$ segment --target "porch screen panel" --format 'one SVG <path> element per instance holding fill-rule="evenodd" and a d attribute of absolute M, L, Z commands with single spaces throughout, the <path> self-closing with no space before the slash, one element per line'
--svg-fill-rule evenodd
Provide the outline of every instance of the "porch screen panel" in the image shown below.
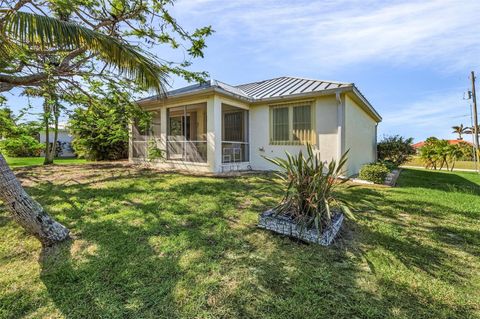
<path fill-rule="evenodd" d="M 272 135 L 271 140 L 275 142 L 289 141 L 289 107 L 276 107 L 272 109 Z"/>
<path fill-rule="evenodd" d="M 167 110 L 167 122 L 168 126 L 167 139 L 167 158 L 171 160 L 182 160 L 184 156 L 185 140 L 186 139 L 185 132 L 185 112 L 184 107 L 175 107 Z"/>
<path fill-rule="evenodd" d="M 244 112 L 232 112 L 228 113 L 225 113 L 224 118 L 224 141 L 234 141 L 243 142 L 244 138 L 243 125 Z"/>
<path fill-rule="evenodd" d="M 168 125 L 167 130 L 167 158 L 171 160 L 179 160 L 193 162 L 206 162 L 207 158 L 206 125 L 206 103 L 190 105 L 167 109 L 167 121 Z"/>
<path fill-rule="evenodd" d="M 132 158 L 145 159 L 147 155 L 148 131 L 149 129 L 147 123 L 141 123 L 137 120 L 134 120 L 132 127 Z"/>
<path fill-rule="evenodd" d="M 152 118 L 150 124 L 150 133 L 152 137 L 156 140 L 159 140 L 161 137 L 161 118 L 160 111 L 155 111 L 157 112 L 152 112 Z"/>
<path fill-rule="evenodd" d="M 311 105 L 302 105 L 293 107 L 293 138 L 295 141 L 306 142 L 311 142 L 312 129 L 311 112 Z"/>

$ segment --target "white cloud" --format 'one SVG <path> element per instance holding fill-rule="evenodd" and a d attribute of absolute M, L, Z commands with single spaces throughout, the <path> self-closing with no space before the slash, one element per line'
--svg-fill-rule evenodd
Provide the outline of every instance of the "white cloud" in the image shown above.
<path fill-rule="evenodd" d="M 294 64 L 303 67 L 307 65 L 332 69 L 350 64 L 377 61 L 386 63 L 415 65 L 422 64 L 434 65 L 440 70 L 451 71 L 476 65 L 480 51 L 480 27 L 477 14 L 480 10 L 480 1 L 456 1 L 452 0 L 432 1 L 357 1 L 353 0 L 335 1 L 252 1 L 182 0 L 175 5 L 175 10 L 182 20 L 195 25 L 212 24 L 224 45 L 234 45 L 268 64 L 279 66 L 285 63 Z"/>
<path fill-rule="evenodd" d="M 471 125 L 470 114 L 470 101 L 464 100 L 461 94 L 463 88 L 455 88 L 448 92 L 431 92 L 422 97 L 417 101 L 409 104 L 391 105 L 389 109 L 381 113 L 384 119 L 380 126 L 380 134 L 398 134 L 415 137 L 418 140 L 423 139 L 429 136 L 436 136 L 442 138 L 455 138 L 456 136 L 451 133 L 451 127 L 455 125 L 463 124 L 467 126 Z"/>

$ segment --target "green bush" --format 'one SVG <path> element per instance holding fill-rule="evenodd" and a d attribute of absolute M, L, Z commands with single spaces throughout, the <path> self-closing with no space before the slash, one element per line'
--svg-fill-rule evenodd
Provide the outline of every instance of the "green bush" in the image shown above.
<path fill-rule="evenodd" d="M 372 164 L 367 164 L 362 167 L 359 174 L 359 178 L 365 180 L 373 182 L 377 184 L 383 184 L 385 180 L 385 179 L 390 171 L 386 165 L 382 163 L 370 163 Z"/>
<path fill-rule="evenodd" d="M 397 168 L 398 166 L 393 163 L 392 161 L 386 160 L 380 160 L 377 162 L 384 165 L 391 171 Z"/>
<path fill-rule="evenodd" d="M 382 141 L 378 143 L 377 147 L 378 157 L 379 161 L 389 161 L 395 165 L 395 166 L 399 166 L 407 162 L 414 153 L 415 155 L 415 150 L 412 145 L 413 138 L 405 138 L 396 134 L 395 136 L 388 136 L 384 137 Z"/>
<path fill-rule="evenodd" d="M 164 160 L 166 156 L 165 155 L 165 151 L 159 148 L 158 148 L 157 144 L 155 140 L 150 140 L 148 143 L 148 159 L 151 160 Z"/>
<path fill-rule="evenodd" d="M 332 161 L 328 164 L 320 160 L 319 155 L 313 152 L 311 145 L 307 145 L 307 151 L 305 155 L 300 151 L 297 156 L 286 153 L 286 159 L 278 158 L 273 159 L 264 157 L 269 161 L 279 167 L 278 175 L 282 180 L 285 186 L 285 192 L 283 200 L 275 209 L 277 214 L 289 216 L 300 224 L 308 228 L 315 227 L 319 233 L 323 229 L 331 224 L 332 210 L 334 207 L 342 210 L 347 217 L 353 218 L 351 211 L 339 197 L 335 191 L 338 185 L 346 181 L 339 178 L 344 172 L 344 166 L 347 160 L 346 152 L 338 162 Z"/>
<path fill-rule="evenodd" d="M 21 136 L 8 138 L 0 142 L 0 148 L 7 156 L 16 157 L 26 157 L 39 156 L 44 146 L 43 144 L 37 141 L 34 137 L 26 135 L 19 135 Z"/>
<path fill-rule="evenodd" d="M 124 92 L 112 91 L 100 99 L 95 101 L 92 105 L 85 105 L 85 107 L 79 107 L 70 115 L 69 126 L 69 130 L 73 137 L 72 146 L 75 152 L 79 157 L 91 160 L 116 160 L 128 157 L 129 127 L 132 118 L 139 118 L 145 122 L 149 122 L 146 114 L 135 104 L 126 103 L 128 96 L 122 93 Z"/>

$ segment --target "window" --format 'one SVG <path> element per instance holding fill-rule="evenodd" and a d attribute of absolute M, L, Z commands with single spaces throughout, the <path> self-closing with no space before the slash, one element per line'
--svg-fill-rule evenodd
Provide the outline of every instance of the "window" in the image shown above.
<path fill-rule="evenodd" d="M 277 106 L 272 106 L 271 111 L 271 123 L 270 121 L 271 128 L 270 143 L 276 145 L 295 144 L 314 143 L 314 138 L 312 120 L 312 108 L 311 103 L 302 103 L 300 104 L 297 103 L 293 104 L 289 104 Z"/>
<path fill-rule="evenodd" d="M 289 107 L 275 107 L 272 111 L 272 140 L 278 142 L 289 141 Z"/>
<path fill-rule="evenodd" d="M 303 106 L 299 106 L 293 107 L 293 139 L 296 141 L 309 141 L 309 137 L 311 130 L 311 105 L 305 105 Z"/>

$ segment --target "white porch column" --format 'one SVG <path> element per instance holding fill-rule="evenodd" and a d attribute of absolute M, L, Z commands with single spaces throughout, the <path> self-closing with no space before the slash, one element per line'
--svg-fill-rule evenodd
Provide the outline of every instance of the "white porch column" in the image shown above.
<path fill-rule="evenodd" d="M 167 142 L 166 144 L 167 136 L 167 108 L 165 107 L 161 107 L 159 111 L 160 111 L 160 149 L 165 150 L 166 152 Z"/>
<path fill-rule="evenodd" d="M 222 126 L 222 107 L 220 99 L 214 95 L 208 99 L 207 106 L 207 159 L 211 172 L 217 173 L 221 172 L 222 157 L 221 150 Z"/>

